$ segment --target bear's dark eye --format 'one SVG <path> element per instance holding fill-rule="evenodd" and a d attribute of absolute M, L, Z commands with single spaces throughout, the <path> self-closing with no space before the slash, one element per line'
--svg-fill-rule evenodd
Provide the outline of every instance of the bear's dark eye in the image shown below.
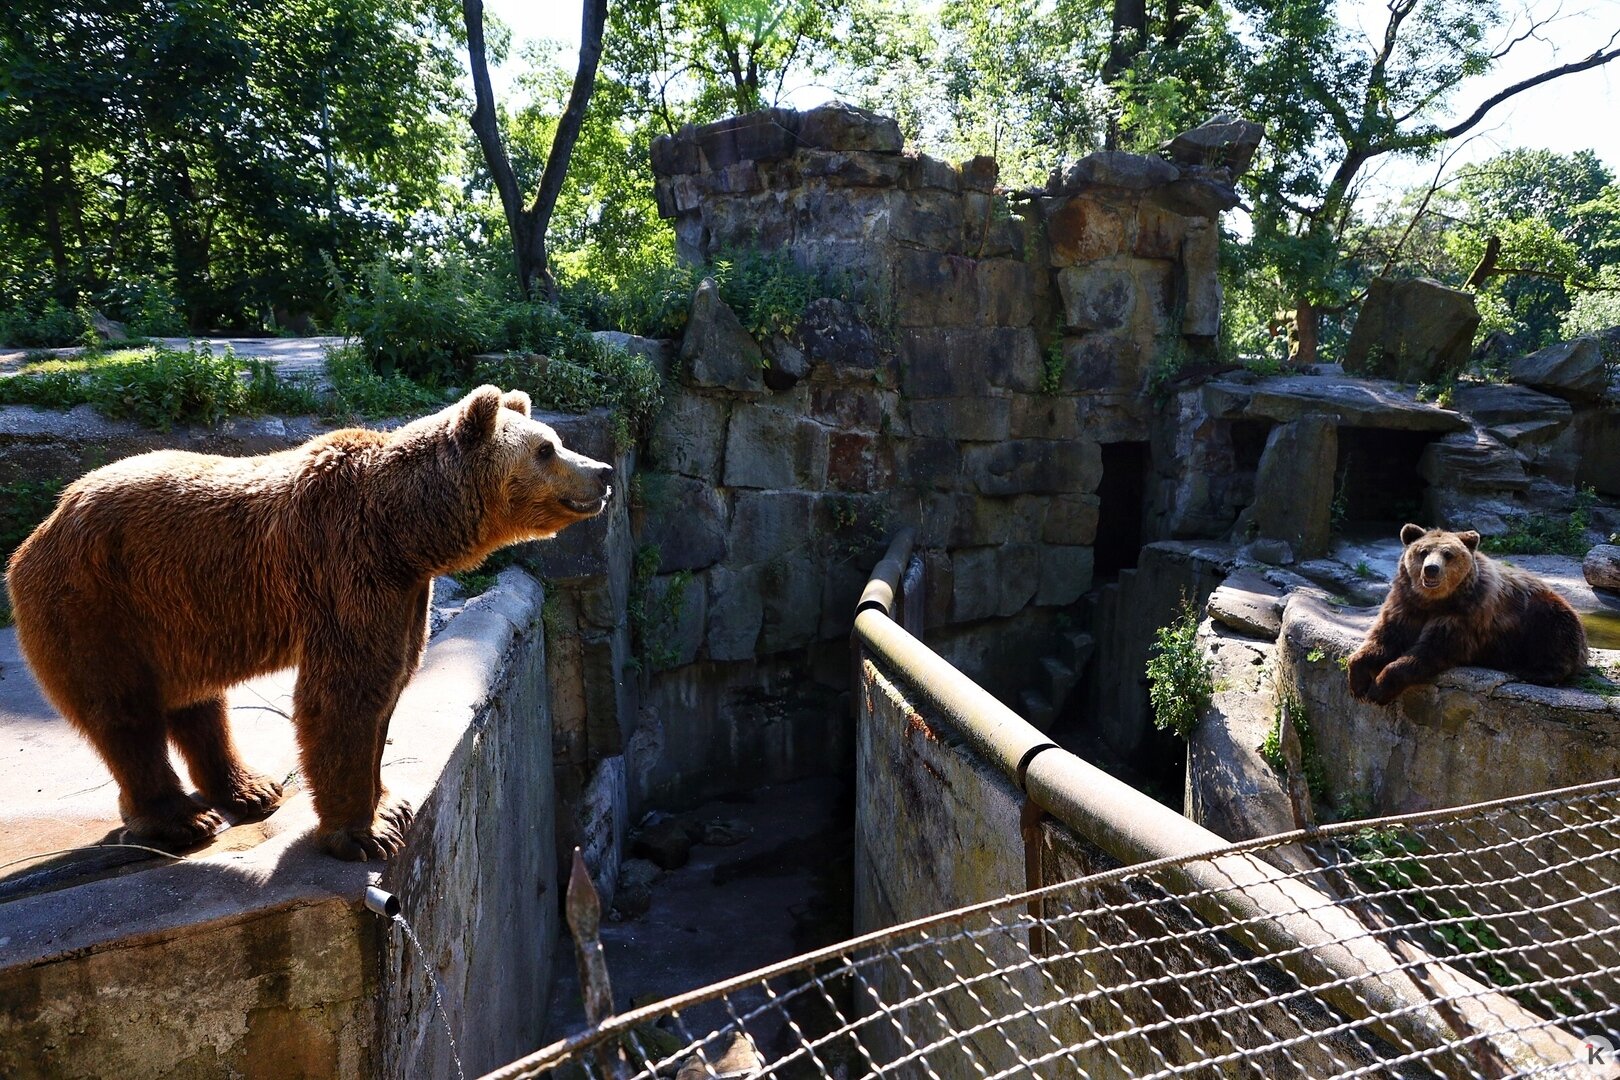
<path fill-rule="evenodd" d="M 544 461 L 548 460 L 555 455 L 555 449 L 554 445 L 548 442 L 543 442 L 537 450 L 537 460 Z"/>

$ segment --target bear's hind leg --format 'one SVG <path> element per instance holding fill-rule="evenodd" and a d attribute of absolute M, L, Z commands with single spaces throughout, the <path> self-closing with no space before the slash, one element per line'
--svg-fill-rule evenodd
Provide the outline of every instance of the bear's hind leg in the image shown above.
<path fill-rule="evenodd" d="M 222 695 L 167 713 L 168 734 L 186 761 L 191 776 L 207 802 L 237 822 L 258 820 L 274 812 L 283 800 L 283 786 L 269 777 L 254 771 L 243 762 L 232 738 L 226 701 Z"/>
<path fill-rule="evenodd" d="M 225 824 L 219 815 L 187 794 L 170 764 L 163 714 L 154 708 L 134 718 L 122 715 L 97 722 L 87 717 L 78 717 L 78 724 L 109 767 L 120 788 L 119 807 L 129 840 L 170 849 L 186 849 L 204 842 Z"/>
<path fill-rule="evenodd" d="M 345 860 L 387 859 L 401 850 L 412 813 L 407 802 L 388 798 L 381 781 L 380 764 L 389 719 L 417 658 L 406 640 L 363 641 L 363 636 L 342 635 L 306 646 L 293 699 L 304 772 L 319 816 L 318 843 L 325 852 Z"/>

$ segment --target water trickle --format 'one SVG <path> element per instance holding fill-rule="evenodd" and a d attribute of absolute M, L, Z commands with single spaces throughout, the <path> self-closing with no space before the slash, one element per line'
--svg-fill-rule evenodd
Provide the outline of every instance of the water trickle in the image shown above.
<path fill-rule="evenodd" d="M 392 919 L 403 931 L 409 940 L 420 965 L 428 977 L 433 991 L 436 1009 L 440 1017 L 449 1042 L 458 1080 L 465 1080 L 457 1044 L 443 1000 L 439 980 L 414 932 L 402 914 L 395 914 Z"/>

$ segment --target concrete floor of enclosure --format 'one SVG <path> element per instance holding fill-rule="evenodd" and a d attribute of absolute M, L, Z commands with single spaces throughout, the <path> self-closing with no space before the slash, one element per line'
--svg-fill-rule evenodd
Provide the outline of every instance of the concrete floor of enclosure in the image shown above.
<path fill-rule="evenodd" d="M 0 629 L 0 742 L 6 746 L 0 769 L 0 865 L 50 851 L 116 842 L 122 829 L 117 803 L 118 789 L 89 743 L 45 701 L 20 655 L 15 628 Z M 286 803 L 266 820 L 232 826 L 190 855 L 210 855 L 253 847 L 292 826 L 306 827 L 313 819 L 308 792 L 297 786 L 297 751 L 289 719 L 294 673 L 289 670 L 244 684 L 230 694 L 233 733 L 246 761 L 261 772 L 295 785 Z M 103 877 L 133 872 L 169 862 L 157 855 L 129 849 L 111 848 L 26 862 L 0 871 L 0 901 Z M 178 775 L 187 778 L 183 763 L 171 753 Z"/>

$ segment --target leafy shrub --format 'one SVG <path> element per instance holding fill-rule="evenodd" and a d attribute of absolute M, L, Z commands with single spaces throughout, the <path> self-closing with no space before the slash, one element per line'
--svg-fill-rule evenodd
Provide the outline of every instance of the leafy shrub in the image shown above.
<path fill-rule="evenodd" d="M 692 295 L 698 280 L 697 272 L 688 263 L 672 262 L 645 265 L 619 280 L 613 289 L 604 292 L 585 281 L 569 283 L 561 292 L 561 307 L 572 317 L 583 325 L 655 338 L 674 338 L 682 333 L 688 320 Z"/>
<path fill-rule="evenodd" d="M 228 416 L 248 412 L 248 390 L 241 377 L 242 365 L 230 348 L 219 354 L 194 346 L 186 351 L 160 347 L 145 357 L 95 368 L 89 384 L 90 400 L 105 416 L 131 419 L 164 432 L 174 424 L 194 422 L 212 424 Z"/>
<path fill-rule="evenodd" d="M 335 274 L 341 327 L 360 342 L 361 352 L 377 373 L 386 378 L 397 373 L 430 385 L 467 375 L 471 357 L 489 347 L 495 335 L 489 300 L 458 259 L 432 264 L 418 252 L 403 270 L 396 271 L 384 257 L 363 267 L 359 290 L 347 289 Z"/>
<path fill-rule="evenodd" d="M 45 300 L 38 308 L 16 307 L 0 316 L 0 343 L 23 348 L 46 348 L 63 347 L 81 344 L 86 333 L 90 331 L 88 320 L 81 312 L 64 308 L 54 298 Z"/>
<path fill-rule="evenodd" d="M 1596 491 L 1589 486 L 1577 491 L 1572 508 L 1567 515 L 1533 514 L 1514 518 L 1510 530 L 1503 535 L 1483 538 L 1482 546 L 1487 552 L 1498 554 L 1548 554 L 1583 555 L 1590 547 L 1586 534 L 1591 522 L 1591 511 L 1596 502 Z"/>
<path fill-rule="evenodd" d="M 139 337 L 183 336 L 189 329 L 180 302 L 166 282 L 155 278 L 120 278 L 97 294 L 97 305 L 111 317 L 125 322 L 130 334 Z"/>
<path fill-rule="evenodd" d="M 422 413 L 439 408 L 445 403 L 443 394 L 421 385 L 399 373 L 379 374 L 368 362 L 362 349 L 353 346 L 330 350 L 327 357 L 327 375 L 333 389 L 331 397 L 310 410 L 333 416 L 352 416 L 375 419 Z"/>
<path fill-rule="evenodd" d="M 795 331 L 805 308 L 811 301 L 826 297 L 848 298 L 848 287 L 833 276 L 801 267 L 787 254 L 746 250 L 716 258 L 703 273 L 713 277 L 721 297 L 734 312 L 745 329 L 761 342 L 776 334 L 789 335 Z"/>
<path fill-rule="evenodd" d="M 1162 730 L 1170 730 L 1184 738 L 1189 737 L 1196 726 L 1200 712 L 1209 706 L 1214 691 L 1211 663 L 1196 643 L 1198 616 L 1197 608 L 1184 596 L 1180 613 L 1174 621 L 1156 631 L 1154 645 L 1146 667 L 1155 725 Z"/>
<path fill-rule="evenodd" d="M 54 478 L 42 480 L 22 480 L 0 485 L 0 567 L 4 566 L 13 552 L 42 520 L 52 512 L 57 497 L 65 485 L 63 481 Z"/>
<path fill-rule="evenodd" d="M 571 283 L 563 292 L 562 307 L 582 324 L 650 337 L 676 337 L 684 330 L 689 314 L 692 294 L 700 279 L 713 278 L 721 297 L 753 336 L 762 341 L 776 334 L 789 335 L 796 330 L 805 307 L 813 300 L 826 297 L 849 299 L 853 289 L 845 276 L 800 267 L 788 254 L 745 249 L 721 254 L 701 268 L 677 262 L 647 264 L 619 279 L 611 292 L 603 292 L 584 282 Z"/>
<path fill-rule="evenodd" d="M 1282 748 L 1283 726 L 1285 720 L 1291 722 L 1299 742 L 1301 758 L 1301 770 L 1308 789 L 1313 797 L 1322 798 L 1326 792 L 1326 771 L 1315 742 L 1307 708 L 1291 686 L 1282 691 L 1276 704 L 1273 723 L 1263 740 L 1260 749 L 1261 757 L 1281 776 L 1291 771 Z M 1306 657 L 1313 662 L 1320 661 L 1321 656 L 1314 655 Z"/>

